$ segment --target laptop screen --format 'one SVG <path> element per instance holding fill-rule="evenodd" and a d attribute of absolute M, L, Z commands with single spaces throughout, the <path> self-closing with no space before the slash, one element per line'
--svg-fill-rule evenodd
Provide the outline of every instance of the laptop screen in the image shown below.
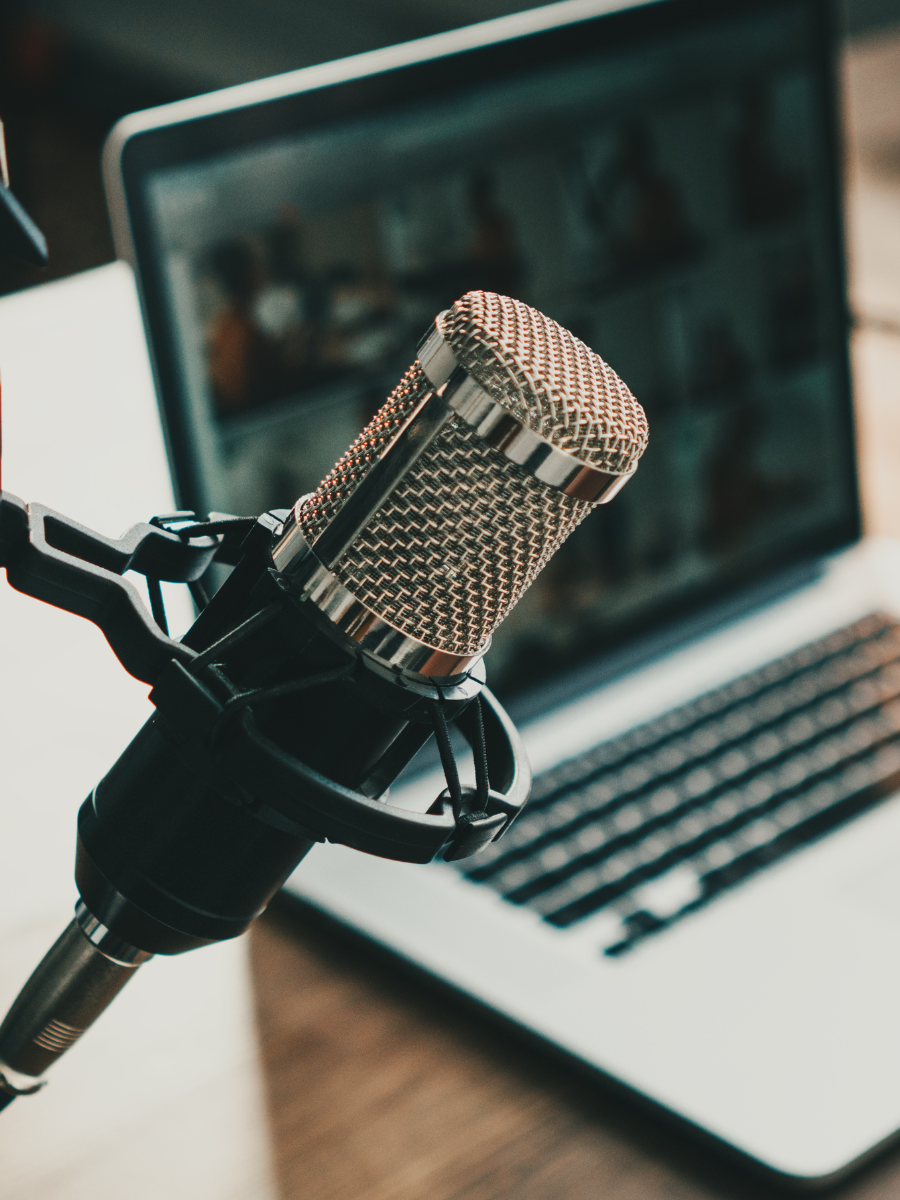
<path fill-rule="evenodd" d="M 654 9 L 679 9 L 675 2 L 649 6 L 640 32 L 607 47 L 594 36 L 578 54 L 499 73 L 460 70 L 458 86 L 343 115 L 147 173 L 141 187 L 161 276 L 165 315 L 191 429 L 195 471 L 203 507 L 246 513 L 287 506 L 315 486 L 398 381 L 428 323 L 466 290 L 478 288 L 514 295 L 558 320 L 598 352 L 626 381 L 647 410 L 652 438 L 638 473 L 613 503 L 592 515 L 560 551 L 497 634 L 488 659 L 491 686 L 507 697 L 702 602 L 852 539 L 857 524 L 829 88 L 815 6 L 800 2 L 746 6 L 655 29 Z"/>

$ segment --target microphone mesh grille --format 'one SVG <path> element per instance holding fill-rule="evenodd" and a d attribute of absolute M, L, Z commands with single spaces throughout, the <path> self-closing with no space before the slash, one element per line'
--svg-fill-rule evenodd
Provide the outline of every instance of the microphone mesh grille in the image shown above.
<path fill-rule="evenodd" d="M 536 480 L 490 447 L 455 414 L 332 568 L 337 578 L 358 598 L 399 630 L 428 644 L 458 654 L 474 654 L 512 608 L 542 568 L 592 507 Z M 555 323 L 522 303 L 485 293 L 469 293 L 442 319 L 442 331 L 462 363 L 497 400 L 511 409 L 530 427 L 581 460 L 615 474 L 632 470 L 647 440 L 644 413 L 620 379 L 594 353 Z M 408 416 L 432 389 L 418 362 L 409 369 L 388 400 L 298 512 L 297 519 L 309 542 L 318 538 Z"/>
<path fill-rule="evenodd" d="M 474 290 L 464 295 L 440 320 L 441 332 L 463 367 L 501 404 L 510 409 L 527 426 L 579 460 L 613 474 L 625 474 L 634 468 L 647 443 L 648 432 L 645 414 L 626 384 L 598 355 L 566 329 L 528 305 L 505 296 Z"/>
<path fill-rule="evenodd" d="M 400 382 L 369 423 L 356 438 L 301 509 L 300 522 L 310 542 L 320 535 L 374 463 L 400 430 L 407 418 L 426 393 L 421 390 L 422 371 L 416 362 L 405 373 Z"/>

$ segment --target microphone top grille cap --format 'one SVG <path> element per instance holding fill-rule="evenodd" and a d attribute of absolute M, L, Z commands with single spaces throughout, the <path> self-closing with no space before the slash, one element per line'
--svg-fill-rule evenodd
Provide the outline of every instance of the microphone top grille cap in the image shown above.
<path fill-rule="evenodd" d="M 455 413 L 330 569 L 354 597 L 401 633 L 440 650 L 462 655 L 477 654 L 562 543 L 594 506 L 549 484 L 512 462 Z M 480 290 L 466 294 L 438 319 L 439 330 L 461 367 L 495 400 L 531 431 L 591 469 L 622 477 L 633 472 L 648 440 L 645 413 L 622 380 L 591 349 L 558 324 L 520 301 Z M 435 390 L 418 361 L 312 495 L 295 506 L 296 523 L 311 544 L 323 532 L 414 411 Z"/>
<path fill-rule="evenodd" d="M 526 304 L 506 296 L 480 291 L 468 292 L 437 320 L 442 333 L 460 364 L 501 404 L 532 430 L 582 462 L 612 474 L 621 475 L 632 473 L 647 444 L 648 430 L 645 413 L 623 380 L 590 348 L 555 321 Z"/>

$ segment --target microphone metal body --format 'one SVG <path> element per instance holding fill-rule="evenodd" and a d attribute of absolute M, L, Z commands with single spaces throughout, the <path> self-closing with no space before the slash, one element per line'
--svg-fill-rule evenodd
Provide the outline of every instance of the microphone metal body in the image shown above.
<path fill-rule="evenodd" d="M 648 440 L 644 411 L 612 369 L 567 330 L 523 303 L 491 293 L 471 292 L 440 316 L 419 346 L 419 357 L 387 402 L 313 494 L 295 505 L 292 528 L 274 554 L 281 572 L 307 579 L 306 547 L 352 597 L 406 636 L 464 659 L 485 653 L 488 639 L 562 543 L 597 503 L 608 503 L 633 473 Z M 318 574 L 314 588 L 333 611 L 336 587 Z"/>
<path fill-rule="evenodd" d="M 633 473 L 648 438 L 644 414 L 625 385 L 589 348 L 540 313 L 506 297 L 473 291 L 437 319 L 398 388 L 317 489 L 287 512 L 262 517 L 247 535 L 234 571 L 180 643 L 157 644 L 159 663 L 146 673 L 156 711 L 79 811 L 76 880 L 81 897 L 74 921 L 40 965 L 0 1027 L 0 1095 L 33 1091 L 41 1072 L 86 1029 L 148 956 L 177 953 L 244 932 L 316 841 L 331 840 L 405 862 L 467 855 L 503 833 L 526 799 L 531 777 L 515 729 L 486 688 L 482 659 L 494 631 L 559 546 L 595 505 L 607 502 Z M 449 785 L 426 815 L 391 808 L 386 790 L 434 732 Z M 446 721 L 456 721 L 474 749 L 477 788 L 460 789 L 447 735 Z M 45 599 L 47 594 L 19 564 L 28 560 L 7 550 L 9 582 Z M 26 519 L 10 504 L 0 510 L 0 557 L 16 540 L 4 530 Z M 222 526 L 214 521 L 185 531 L 187 541 Z"/>

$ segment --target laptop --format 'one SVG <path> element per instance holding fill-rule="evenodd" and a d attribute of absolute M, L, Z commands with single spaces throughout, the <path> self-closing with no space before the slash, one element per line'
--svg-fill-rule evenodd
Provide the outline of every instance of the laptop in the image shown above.
<path fill-rule="evenodd" d="M 461 864 L 399 865 L 330 845 L 315 849 L 288 883 L 288 892 L 335 918 L 782 1181 L 830 1183 L 893 1140 L 900 1129 L 900 801 L 900 553 L 892 543 L 861 540 L 850 390 L 830 9 L 816 0 L 664 0 L 625 7 L 608 0 L 566 2 L 134 115 L 116 126 L 105 152 L 106 181 L 118 248 L 136 269 L 176 485 L 184 507 L 251 513 L 287 506 L 315 486 L 400 378 L 433 316 L 472 287 L 514 295 L 562 322 L 612 364 L 648 410 L 651 443 L 634 481 L 573 535 L 497 633 L 487 661 L 489 683 L 520 724 L 536 775 L 531 804 L 502 841 Z M 424 810 L 444 786 L 427 758 L 391 792 L 391 803 Z"/>

